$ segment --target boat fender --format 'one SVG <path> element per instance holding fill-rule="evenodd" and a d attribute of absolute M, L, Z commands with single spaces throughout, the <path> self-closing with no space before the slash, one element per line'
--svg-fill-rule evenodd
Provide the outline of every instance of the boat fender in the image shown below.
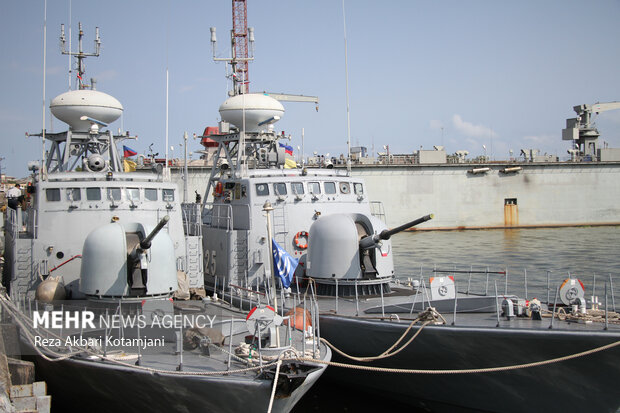
<path fill-rule="evenodd" d="M 305 327 L 312 327 L 312 320 L 311 315 L 309 311 L 299 307 L 295 307 L 287 312 L 284 317 L 285 317 L 283 324 L 288 325 L 290 319 L 291 328 L 302 331 L 304 331 L 304 317 L 305 319 Z"/>
<path fill-rule="evenodd" d="M 303 250 L 303 249 L 307 249 L 308 245 L 308 238 L 309 240 L 308 232 L 304 231 L 299 231 L 295 236 L 294 240 L 296 247 Z M 300 242 L 300 238 L 302 239 Z M 304 239 L 305 237 L 305 241 L 304 243 Z"/>
<path fill-rule="evenodd" d="M 40 283 L 36 290 L 35 295 L 35 300 L 46 303 L 50 303 L 54 301 L 65 300 L 66 296 L 66 291 L 61 276 L 53 277 L 55 276 L 48 276 L 45 280 Z"/>

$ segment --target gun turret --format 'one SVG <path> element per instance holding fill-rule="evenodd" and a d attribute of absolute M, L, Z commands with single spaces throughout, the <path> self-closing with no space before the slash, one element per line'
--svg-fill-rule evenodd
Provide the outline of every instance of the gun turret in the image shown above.
<path fill-rule="evenodd" d="M 359 245 L 360 249 L 370 249 L 376 247 L 378 243 L 382 240 L 388 240 L 391 236 L 395 234 L 403 231 L 419 224 L 427 221 L 433 218 L 435 216 L 432 214 L 427 215 L 407 223 L 392 229 L 388 230 L 384 230 L 378 234 L 366 236 L 359 241 Z"/>
<path fill-rule="evenodd" d="M 168 222 L 170 218 L 167 214 L 162 219 L 157 225 L 140 243 L 140 249 L 145 250 L 150 248 L 151 247 L 151 243 L 153 239 L 161 230 Z"/>

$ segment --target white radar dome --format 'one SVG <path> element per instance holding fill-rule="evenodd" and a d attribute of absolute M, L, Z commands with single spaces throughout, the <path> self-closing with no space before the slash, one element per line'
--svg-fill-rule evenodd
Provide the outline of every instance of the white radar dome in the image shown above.
<path fill-rule="evenodd" d="M 84 116 L 97 120 L 106 124 L 110 124 L 120 117 L 124 108 L 117 99 L 105 93 L 95 90 L 83 89 L 81 90 L 75 90 L 66 92 L 54 98 L 50 104 L 50 108 L 53 115 L 60 120 L 66 123 L 75 131 L 86 131 L 90 129 L 91 121 L 79 119 Z"/>
<path fill-rule="evenodd" d="M 243 95 L 237 95 L 229 98 L 220 106 L 219 111 L 223 120 L 236 126 L 240 129 L 244 128 L 243 119 L 245 114 L 245 131 L 250 132 L 256 132 L 267 129 L 269 125 L 280 119 L 284 113 L 284 108 L 279 101 L 265 94 L 247 94 Z"/>

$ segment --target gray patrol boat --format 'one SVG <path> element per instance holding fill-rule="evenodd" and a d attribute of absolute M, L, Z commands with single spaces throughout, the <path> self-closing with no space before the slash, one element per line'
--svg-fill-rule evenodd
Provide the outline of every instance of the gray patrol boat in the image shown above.
<path fill-rule="evenodd" d="M 246 117 L 245 133 L 227 124 L 227 107 L 236 102 L 227 101 L 220 109 L 226 133 L 208 136 L 219 144 L 209 182 L 203 212 L 203 232 L 205 288 L 233 301 L 241 300 L 233 285 L 256 291 L 268 290 L 272 279 L 270 237 L 299 262 L 289 289 L 279 284 L 283 307 L 294 308 L 307 291 L 318 293 L 315 303 L 320 309 L 320 337 L 338 350 L 334 355 L 340 366 L 328 369 L 327 376 L 358 391 L 362 389 L 434 410 L 519 411 L 525 406 L 538 411 L 615 411 L 620 405 L 617 383 L 620 378 L 620 319 L 608 295 L 598 303 L 587 297 L 579 279 L 566 279 L 560 286 L 547 285 L 547 300 L 540 301 L 511 294 L 500 284 L 500 292 L 492 287 L 503 274 L 482 270 L 482 292 L 464 288 L 477 272 L 439 271 L 407 281 L 395 274 L 390 236 L 432 218 L 432 214 L 390 230 L 381 219 L 381 203 L 370 202 L 364 181 L 337 169 L 285 168 L 286 155 L 281 136 L 259 123 L 283 114 L 276 102 L 266 95 L 246 95 L 246 108 L 260 100 L 278 109 L 279 114 L 263 113 L 251 124 Z M 343 397 L 358 397 L 345 392 Z"/>
<path fill-rule="evenodd" d="M 319 321 L 314 307 L 309 306 L 304 313 L 285 315 L 272 305 L 275 297 L 246 291 L 245 311 L 212 296 L 204 300 L 200 204 L 181 204 L 176 184 L 170 182 L 166 168 L 156 168 L 151 172 L 127 172 L 116 144 L 130 138 L 129 134 L 115 135 L 105 127 L 119 117 L 124 107 L 113 97 L 83 83 L 83 58 L 99 54 L 99 35 L 96 39 L 96 53 L 83 53 L 81 24 L 78 63 L 78 89 L 63 93 L 50 102 L 53 115 L 70 126 L 66 132 L 38 134 L 49 144 L 43 165 L 32 163 L 32 182 L 28 187 L 24 206 L 6 211 L 3 279 L 5 290 L 0 296 L 3 320 L 10 320 L 21 339 L 23 357 L 35 360 L 36 374 L 48 384 L 54 408 L 91 411 L 196 411 L 241 412 L 289 411 L 321 375 L 332 355 L 329 348 L 319 342 L 312 326 Z M 299 361 L 304 357 L 319 360 L 323 363 Z"/>
<path fill-rule="evenodd" d="M 278 284 L 281 305 L 286 308 L 298 307 L 308 292 L 314 293 L 312 304 L 320 307 L 320 339 L 337 349 L 338 366 L 329 368 L 327 375 L 353 388 L 342 397 L 359 398 L 358 391 L 389 397 L 431 409 L 517 412 L 526 408 L 537 411 L 615 411 L 620 405 L 617 383 L 620 379 L 620 320 L 611 303 L 602 304 L 587 298 L 580 280 L 567 278 L 560 286 L 547 285 L 547 291 L 557 292 L 545 301 L 527 300 L 500 290 L 488 278 L 499 275 L 487 271 L 484 294 L 464 289 L 463 273 L 439 271 L 405 283 L 394 271 L 391 237 L 395 234 L 432 218 L 431 214 L 390 230 L 383 221 L 382 203 L 370 202 L 364 181 L 343 169 L 313 168 L 291 164 L 286 137 L 274 131 L 273 124 L 284 115 L 284 107 L 272 95 L 255 94 L 234 94 L 220 106 L 220 128 L 206 128 L 217 145 L 206 190 L 202 218 L 205 288 L 230 301 L 243 302 L 245 291 L 269 291 L 273 286 L 272 239 L 298 261 L 290 285 Z"/>

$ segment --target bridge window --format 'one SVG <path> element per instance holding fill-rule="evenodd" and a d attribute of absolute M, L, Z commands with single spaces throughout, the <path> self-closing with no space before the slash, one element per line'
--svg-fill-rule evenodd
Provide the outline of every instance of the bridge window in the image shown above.
<path fill-rule="evenodd" d="M 273 186 L 275 195 L 286 195 L 287 193 L 286 183 L 274 183 Z"/>
<path fill-rule="evenodd" d="M 265 196 L 269 195 L 269 189 L 268 184 L 264 183 L 258 183 L 260 184 L 256 184 L 256 192 L 258 196 Z"/>
<path fill-rule="evenodd" d="M 291 185 L 291 189 L 293 194 L 297 195 L 301 195 L 304 194 L 304 186 L 302 182 L 292 182 Z"/>
<path fill-rule="evenodd" d="M 340 192 L 344 194 L 349 194 L 350 192 L 350 184 L 347 182 L 340 182 L 339 185 Z"/>
<path fill-rule="evenodd" d="M 67 198 L 70 201 L 80 201 L 81 199 L 81 192 L 80 188 L 69 188 L 66 190 Z"/>
<path fill-rule="evenodd" d="M 139 201 L 140 199 L 139 188 L 126 188 L 126 194 L 129 201 Z"/>
<path fill-rule="evenodd" d="M 361 195 L 364 193 L 363 184 L 361 183 L 354 183 L 354 190 L 355 194 L 360 195 Z"/>
<path fill-rule="evenodd" d="M 336 186 L 334 182 L 325 182 L 324 185 L 325 193 L 328 194 L 335 194 L 336 192 Z"/>
<path fill-rule="evenodd" d="M 101 192 L 100 188 L 90 187 L 92 188 L 86 188 L 86 196 L 88 201 L 100 201 L 101 199 Z"/>
<path fill-rule="evenodd" d="M 55 202 L 60 201 L 60 189 L 56 188 L 52 188 L 50 189 L 46 189 L 46 200 L 49 202 Z"/>
<path fill-rule="evenodd" d="M 319 182 L 309 182 L 308 185 L 308 190 L 310 194 L 320 194 L 321 192 L 320 186 Z"/>
<path fill-rule="evenodd" d="M 162 192 L 162 198 L 164 202 L 173 202 L 174 200 L 174 190 L 172 189 L 163 189 Z"/>
<path fill-rule="evenodd" d="M 145 188 L 145 199 L 148 201 L 157 201 L 158 197 L 157 196 L 157 189 L 151 188 Z"/>
<path fill-rule="evenodd" d="M 121 199 L 121 189 L 119 188 L 108 188 L 107 191 L 107 199 L 109 200 L 120 201 Z"/>

